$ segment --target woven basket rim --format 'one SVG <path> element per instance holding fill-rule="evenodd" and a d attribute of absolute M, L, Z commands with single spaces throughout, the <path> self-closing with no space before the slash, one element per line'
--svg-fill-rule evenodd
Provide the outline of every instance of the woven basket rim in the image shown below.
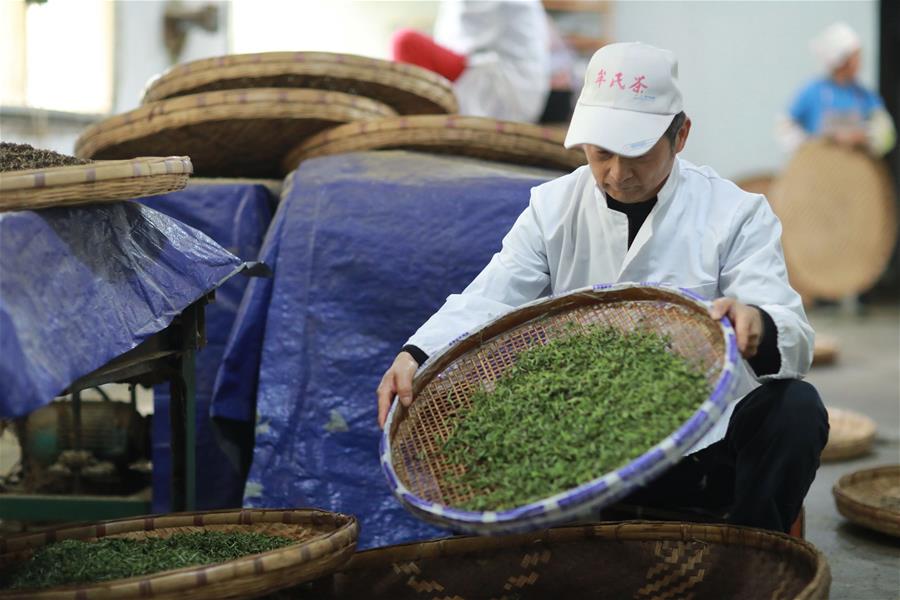
<path fill-rule="evenodd" d="M 400 480 L 393 465 L 391 441 L 395 419 L 401 420 L 400 411 L 405 410 L 397 401 L 393 402 L 385 423 L 379 450 L 381 465 L 391 491 L 406 508 L 423 520 L 439 525 L 476 533 L 515 533 L 553 525 L 576 517 L 621 497 L 635 486 L 635 476 L 653 477 L 675 462 L 698 440 L 709 431 L 733 399 L 731 392 L 735 384 L 739 358 L 735 332 L 726 316 L 719 321 L 719 329 L 724 341 L 722 365 L 710 396 L 692 416 L 675 431 L 638 457 L 617 469 L 570 489 L 527 504 L 499 511 L 475 511 L 446 506 L 427 500 L 415 494 Z M 624 282 L 617 284 L 600 284 L 577 289 L 562 295 L 539 299 L 525 304 L 484 324 L 475 330 L 464 334 L 435 352 L 416 374 L 413 383 L 413 397 L 434 377 L 462 355 L 459 350 L 463 341 L 479 338 L 479 346 L 493 337 L 480 338 L 485 330 L 501 327 L 502 331 L 556 312 L 565 312 L 566 306 L 556 307 L 561 302 L 586 295 L 601 297 L 636 289 L 655 296 L 656 300 L 665 298 L 707 313 L 712 303 L 689 290 L 652 282 Z M 531 315 L 545 305 L 551 307 L 549 312 Z M 526 312 L 530 315 L 525 322 L 519 319 Z"/>
<path fill-rule="evenodd" d="M 405 93 L 419 96 L 450 113 L 454 113 L 459 109 L 451 82 L 439 74 L 415 65 L 382 59 L 351 54 L 314 51 L 278 51 L 256 53 L 234 54 L 192 61 L 175 65 L 148 81 L 142 95 L 142 104 L 173 97 L 200 84 L 216 81 L 215 71 L 229 70 L 228 79 L 254 77 L 260 66 L 275 66 L 284 69 L 284 75 L 313 75 L 318 69 L 341 79 L 356 79 L 362 82 L 373 83 L 395 87 Z"/>
<path fill-rule="evenodd" d="M 384 103 L 371 99 L 346 93 L 312 89 L 268 88 L 251 88 L 214 91 L 182 96 L 151 103 L 121 114 L 110 117 L 86 129 L 79 137 L 75 145 L 75 156 L 90 158 L 100 148 L 94 148 L 98 137 L 113 137 L 121 131 L 130 132 L 123 139 L 131 139 L 136 136 L 133 130 L 145 125 L 146 134 L 156 131 L 151 126 L 175 115 L 190 114 L 199 110 L 200 116 L 195 123 L 207 120 L 222 120 L 218 118 L 202 119 L 206 111 L 213 108 L 234 106 L 241 114 L 241 118 L 263 118 L 271 116 L 274 108 L 288 108 L 295 112 L 297 120 L 303 117 L 308 105 L 314 105 L 323 111 L 337 111 L 341 109 L 365 110 L 378 115 L 394 115 L 394 111 Z"/>
<path fill-rule="evenodd" d="M 848 149 L 822 137 L 804 142 L 772 184 L 769 194 L 770 204 L 783 226 L 782 243 L 792 285 L 805 296 L 837 300 L 848 295 L 862 292 L 874 285 L 888 264 L 897 241 L 898 227 L 894 187 L 884 162 L 871 156 L 861 149 Z M 810 183 L 823 179 L 834 188 L 839 178 L 848 180 L 848 175 L 854 177 L 857 189 L 864 186 L 866 202 L 853 197 L 856 212 L 865 211 L 864 229 L 860 229 L 860 222 L 849 218 L 839 221 L 843 227 L 823 231 L 822 227 L 829 226 L 846 212 L 847 198 L 845 190 L 824 195 Z M 865 245 L 846 246 L 847 239 L 865 240 Z M 854 168 L 845 168 L 839 173 L 835 166 L 839 161 Z M 830 219 L 816 219 L 817 215 L 828 215 Z M 824 237 L 828 240 L 827 244 L 816 242 Z"/>
<path fill-rule="evenodd" d="M 160 175 L 183 174 L 191 174 L 193 170 L 190 158 L 186 156 L 170 156 L 168 157 L 137 157 L 132 159 L 95 161 L 84 165 L 73 165 L 4 172 L 0 173 L 0 193 L 5 191 L 52 187 L 113 180 L 149 177 Z"/>
<path fill-rule="evenodd" d="M 72 592 L 83 594 L 102 589 L 110 593 L 121 593 L 124 597 L 143 596 L 145 592 L 133 593 L 136 585 L 142 587 L 154 584 L 181 584 L 174 587 L 189 590 L 224 581 L 241 579 L 245 576 L 234 572 L 223 576 L 221 572 L 249 567 L 251 574 L 258 575 L 297 567 L 337 552 L 356 543 L 359 530 L 358 522 L 354 516 L 314 509 L 244 509 L 203 511 L 130 517 L 78 525 L 68 525 L 33 533 L 26 533 L 0 540 L 0 556 L 39 547 L 61 539 L 94 539 L 126 533 L 181 527 L 199 527 L 211 525 L 250 525 L 262 523 L 301 524 L 305 522 L 320 525 L 329 520 L 339 524 L 335 529 L 317 534 L 309 538 L 271 551 L 243 556 L 232 560 L 204 565 L 197 565 L 127 578 L 97 582 L 9 592 L 13 595 L 26 593 L 38 598 L 46 594 L 56 597 L 61 593 Z M 209 517 L 226 517 L 232 520 L 205 522 Z M 0 599 L 8 593 L 0 590 Z M 290 521 L 292 516 L 299 517 L 296 522 Z"/>
<path fill-rule="evenodd" d="M 346 572 L 379 566 L 386 561 L 401 562 L 474 553 L 484 549 L 488 551 L 536 542 L 563 543 L 593 538 L 620 541 L 640 541 L 649 539 L 668 541 L 700 541 L 727 546 L 739 546 L 763 550 L 786 550 L 808 558 L 815 566 L 814 573 L 810 581 L 795 599 L 813 598 L 816 592 L 828 589 L 831 580 L 830 569 L 826 556 L 809 541 L 778 532 L 729 524 L 628 520 L 601 522 L 562 526 L 533 533 L 502 536 L 455 536 L 369 549 L 357 553 L 337 572 Z M 652 538 L 647 538 L 646 533 L 654 534 Z"/>
<path fill-rule="evenodd" d="M 849 435 L 837 426 L 834 408 L 828 407 L 829 417 L 831 427 L 828 441 L 820 456 L 821 462 L 835 462 L 847 460 L 868 454 L 871 450 L 877 431 L 877 425 L 870 419 L 861 414 L 850 411 L 841 410 L 841 413 L 852 413 L 849 417 L 843 416 L 839 419 L 852 420 L 860 426 L 860 430 L 851 431 Z"/>
<path fill-rule="evenodd" d="M 832 492 L 841 513 L 850 520 L 868 528 L 877 530 L 895 536 L 900 536 L 900 510 L 886 508 L 858 500 L 848 492 L 855 484 L 864 481 L 889 477 L 900 479 L 900 464 L 893 464 L 858 470 L 844 475 L 833 485 Z M 872 521 L 884 523 L 884 527 L 879 528 Z"/>
<path fill-rule="evenodd" d="M 325 154 L 335 154 L 343 152 L 372 150 L 388 147 L 422 147 L 422 142 L 410 142 L 408 138 L 412 133 L 429 133 L 431 145 L 458 145 L 460 136 L 467 137 L 478 144 L 480 150 L 489 150 L 491 145 L 484 135 L 501 136 L 511 144 L 524 146 L 539 154 L 543 148 L 546 155 L 548 146 L 558 153 L 571 159 L 566 161 L 566 168 L 576 168 L 586 163 L 583 155 L 578 149 L 564 149 L 564 132 L 551 127 L 475 116 L 443 115 L 407 115 L 347 123 L 331 128 L 310 137 L 288 152 L 284 160 L 285 169 L 295 169 L 303 160 Z M 498 145 L 496 152 L 498 156 L 505 156 L 510 149 Z M 366 136 L 376 133 L 380 134 L 377 140 Z"/>

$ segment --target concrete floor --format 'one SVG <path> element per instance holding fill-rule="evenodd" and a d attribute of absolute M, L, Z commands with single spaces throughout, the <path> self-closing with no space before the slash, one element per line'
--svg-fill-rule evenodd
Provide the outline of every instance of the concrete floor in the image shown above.
<path fill-rule="evenodd" d="M 821 466 L 805 502 L 807 514 L 807 539 L 824 553 L 829 563 L 832 576 L 831 598 L 837 600 L 900 600 L 900 539 L 876 533 L 850 523 L 837 512 L 831 490 L 836 481 L 844 474 L 869 467 L 900 463 L 900 310 L 895 306 L 871 308 L 859 316 L 842 315 L 839 310 L 814 310 L 808 314 L 817 334 L 833 336 L 838 341 L 840 354 L 835 365 L 814 368 L 807 379 L 818 388 L 826 405 L 854 410 L 873 418 L 878 425 L 875 447 L 870 455 L 849 461 L 825 463 Z"/>

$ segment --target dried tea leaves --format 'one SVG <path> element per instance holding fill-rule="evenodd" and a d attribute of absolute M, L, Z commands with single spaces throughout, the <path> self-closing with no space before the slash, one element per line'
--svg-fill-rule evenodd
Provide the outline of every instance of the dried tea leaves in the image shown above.
<path fill-rule="evenodd" d="M 575 333 L 520 353 L 516 363 L 499 379 L 491 392 L 483 388 L 473 395 L 471 408 L 463 411 L 461 421 L 442 447 L 449 463 L 465 469 L 455 482 L 472 489 L 475 495 L 461 507 L 473 510 L 498 510 L 515 507 L 559 493 L 612 471 L 640 455 L 672 433 L 696 411 L 709 395 L 710 387 L 703 372 L 668 350 L 668 340 L 656 333 L 636 331 L 627 334 L 611 328 L 593 327 L 586 333 Z"/>
<path fill-rule="evenodd" d="M 92 161 L 62 154 L 47 150 L 37 149 L 27 144 L 20 144 L 4 142 L 0 142 L 0 172 L 4 172 L 64 166 L 88 164 Z"/>

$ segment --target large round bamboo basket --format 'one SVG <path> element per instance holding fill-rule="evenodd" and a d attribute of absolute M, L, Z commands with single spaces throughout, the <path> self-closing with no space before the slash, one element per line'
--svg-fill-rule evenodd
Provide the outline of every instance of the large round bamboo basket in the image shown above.
<path fill-rule="evenodd" d="M 384 149 L 402 149 L 473 157 L 522 165 L 535 166 L 568 171 L 585 164 L 586 159 L 582 151 L 577 149 L 566 150 L 563 145 L 565 133 L 556 129 L 479 117 L 439 116 L 409 116 L 384 119 L 362 123 L 353 123 L 328 130 L 310 138 L 297 146 L 286 155 L 284 169 L 289 172 L 306 159 L 349 152 Z"/>
<path fill-rule="evenodd" d="M 841 477 L 832 489 L 838 511 L 849 520 L 861 526 L 895 536 L 900 537 L 900 464 L 857 471 Z"/>
<path fill-rule="evenodd" d="M 770 201 L 783 226 L 783 247 L 792 285 L 806 296 L 828 299 L 837 299 L 864 291 L 874 284 L 885 268 L 895 245 L 897 233 L 897 219 L 893 187 L 884 164 L 861 151 L 852 150 L 820 139 L 802 145 L 771 189 Z"/>
<path fill-rule="evenodd" d="M 280 166 L 287 151 L 306 138 L 326 128 L 352 121 L 386 117 L 396 114 L 391 108 L 376 100 L 335 92 L 281 88 L 219 91 L 184 96 L 152 103 L 95 124 L 82 134 L 76 144 L 76 155 L 83 158 L 111 159 L 150 154 L 182 154 L 190 156 L 197 176 L 208 176 L 275 178 L 284 176 Z"/>
<path fill-rule="evenodd" d="M 16 561 L 27 559 L 35 549 L 53 542 L 68 539 L 89 540 L 112 536 L 133 538 L 166 537 L 178 532 L 207 530 L 226 531 L 250 531 L 293 538 L 295 543 L 277 550 L 248 556 L 227 562 L 186 568 L 120 580 L 28 591 L 0 591 L 0 599 L 61 600 L 122 600 L 134 598 L 150 598 L 154 600 L 206 600 L 252 598 L 328 574 L 341 565 L 354 553 L 358 527 L 355 517 L 311 509 L 258 510 L 257 509 L 187 513 L 116 520 L 84 525 L 70 526 L 0 540 L 0 568 Z"/>
<path fill-rule="evenodd" d="M 821 461 L 838 461 L 853 458 L 867 454 L 871 449 L 876 433 L 876 423 L 867 416 L 849 410 L 827 407 L 830 428 L 828 441 L 821 454 Z"/>
<path fill-rule="evenodd" d="M 33 169 L 0 173 L 0 211 L 25 210 L 91 203 L 99 203 L 167 193 L 184 188 L 193 169 L 190 159 L 185 156 L 146 157 L 112 161 L 99 161 L 89 164 Z"/>
<path fill-rule="evenodd" d="M 684 290 L 652 285 L 600 285 L 529 303 L 502 316 L 439 351 L 418 371 L 413 383 L 414 403 L 408 408 L 395 401 L 386 421 L 381 447 L 381 464 L 393 493 L 408 510 L 424 520 L 459 531 L 484 534 L 511 533 L 534 530 L 582 518 L 626 495 L 630 490 L 654 478 L 675 462 L 712 427 L 729 405 L 738 356 L 734 332 L 727 320 L 717 322 L 708 317 L 709 304 Z M 457 508 L 476 494 L 476 490 L 452 481 L 458 469 L 447 464 L 441 446 L 459 422 L 459 412 L 470 405 L 470 396 L 482 386 L 498 379 L 523 350 L 571 333 L 573 324 L 578 329 L 594 324 L 611 326 L 624 331 L 651 330 L 671 338 L 671 351 L 691 361 L 705 372 L 713 393 L 684 425 L 634 460 L 610 473 L 596 473 L 596 478 L 571 489 L 519 507 L 497 511 L 474 511 Z"/>
<path fill-rule="evenodd" d="M 544 599 L 557 598 L 736 600 L 808 600 L 828 598 L 831 578 L 826 558 L 810 543 L 783 534 L 735 526 L 657 522 L 610 522 L 552 529 L 532 534 L 496 537 L 461 537 L 386 547 L 357 553 L 340 571 L 299 588 L 278 593 L 272 600 L 341 599 L 369 598 L 397 600 L 427 598 L 466 600 L 490 598 Z"/>
<path fill-rule="evenodd" d="M 399 114 L 440 114 L 457 112 L 458 106 L 449 81 L 437 74 L 417 66 L 349 54 L 318 52 L 266 52 L 261 53 L 229 55 L 189 62 L 174 66 L 148 84 L 142 101 L 146 103 L 183 95 L 226 89 L 267 88 L 308 88 L 350 93 L 375 99 L 389 105 Z"/>

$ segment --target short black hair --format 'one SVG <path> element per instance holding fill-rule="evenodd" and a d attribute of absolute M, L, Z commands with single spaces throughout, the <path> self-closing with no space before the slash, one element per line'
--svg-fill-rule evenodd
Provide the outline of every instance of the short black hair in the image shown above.
<path fill-rule="evenodd" d="M 673 117 L 673 119 L 665 132 L 662 136 L 668 139 L 672 148 L 674 149 L 676 143 L 677 135 L 679 131 L 686 121 L 686 115 L 684 111 L 681 111 Z"/>

